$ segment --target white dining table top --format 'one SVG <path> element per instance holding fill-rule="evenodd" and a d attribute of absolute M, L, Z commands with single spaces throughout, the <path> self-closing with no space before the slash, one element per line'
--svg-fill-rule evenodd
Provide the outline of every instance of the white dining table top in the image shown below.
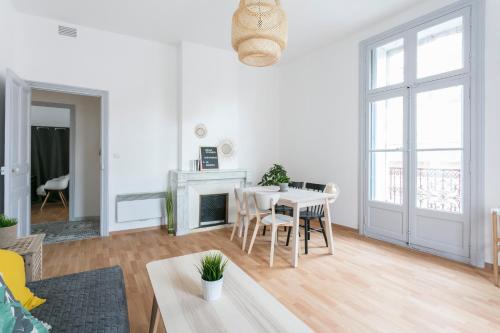
<path fill-rule="evenodd" d="M 255 186 L 253 187 L 244 188 L 243 191 L 248 193 L 263 192 L 279 192 L 280 200 L 278 203 L 282 204 L 285 201 L 290 204 L 306 202 L 312 201 L 316 201 L 335 198 L 335 194 L 313 191 L 302 189 L 297 189 L 291 188 L 285 192 L 280 192 L 279 191 L 279 187 L 275 186 Z"/>
<path fill-rule="evenodd" d="M 224 276 L 222 296 L 219 300 L 208 302 L 202 299 L 201 278 L 195 265 L 199 264 L 201 257 L 211 251 L 207 251 L 148 263 L 147 269 L 158 306 L 166 328 L 168 332 L 261 332 L 313 332 L 310 328 L 233 262 L 229 261 Z"/>

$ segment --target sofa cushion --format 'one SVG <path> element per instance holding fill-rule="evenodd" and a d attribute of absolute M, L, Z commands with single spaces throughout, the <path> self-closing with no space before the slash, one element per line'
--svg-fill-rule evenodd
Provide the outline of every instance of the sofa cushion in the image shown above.
<path fill-rule="evenodd" d="M 0 332 L 15 332 L 44 333 L 48 332 L 49 325 L 46 326 L 34 317 L 17 301 L 15 299 L 2 277 L 0 273 Z"/>
<path fill-rule="evenodd" d="M 32 314 L 41 320 L 50 323 L 52 327 L 52 332 L 129 332 L 128 312 L 123 275 L 121 268 L 116 266 L 108 268 L 74 274 L 32 282 L 27 285 L 37 294 L 47 299 L 46 303 L 33 310 Z"/>
<path fill-rule="evenodd" d="M 0 273 L 3 275 L 3 279 L 17 301 L 18 301 L 29 311 L 42 304 L 46 301 L 34 295 L 33 292 L 26 287 L 26 277 L 24 259 L 17 253 L 13 251 L 0 249 Z"/>

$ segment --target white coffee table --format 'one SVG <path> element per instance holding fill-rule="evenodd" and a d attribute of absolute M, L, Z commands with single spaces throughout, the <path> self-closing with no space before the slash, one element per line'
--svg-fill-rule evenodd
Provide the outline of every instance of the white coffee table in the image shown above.
<path fill-rule="evenodd" d="M 147 269 L 154 293 L 153 306 L 150 327 L 150 332 L 156 332 L 161 315 L 168 333 L 209 332 L 311 332 L 313 331 L 235 264 L 229 261 L 224 276 L 224 282 L 222 296 L 219 300 L 211 302 L 203 301 L 202 294 L 200 276 L 195 266 L 199 263 L 201 257 L 209 252 L 202 252 L 193 254 L 147 263 Z"/>

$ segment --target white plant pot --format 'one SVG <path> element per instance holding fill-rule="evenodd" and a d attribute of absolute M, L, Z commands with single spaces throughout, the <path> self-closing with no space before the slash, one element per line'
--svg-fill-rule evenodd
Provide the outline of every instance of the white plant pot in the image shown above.
<path fill-rule="evenodd" d="M 223 278 L 219 279 L 221 280 L 213 281 L 206 281 L 202 279 L 201 280 L 202 284 L 203 298 L 207 301 L 214 301 L 220 298 L 221 297 L 223 282 Z"/>
<path fill-rule="evenodd" d="M 280 192 L 287 192 L 289 188 L 289 184 L 287 183 L 281 183 L 279 184 L 280 190 Z"/>
<path fill-rule="evenodd" d="M 17 238 L 17 225 L 16 225 L 8 227 L 0 228 L 0 248 L 4 248 L 12 246 L 16 242 Z"/>

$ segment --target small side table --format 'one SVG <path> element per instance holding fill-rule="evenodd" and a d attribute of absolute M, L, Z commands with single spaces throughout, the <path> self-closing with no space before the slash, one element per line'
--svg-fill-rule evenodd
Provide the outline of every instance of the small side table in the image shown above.
<path fill-rule="evenodd" d="M 16 243 L 5 249 L 13 251 L 17 253 L 23 257 L 25 265 L 26 278 L 26 282 L 35 281 L 42 279 L 42 255 L 43 241 L 46 234 L 35 234 L 17 239 Z"/>
<path fill-rule="evenodd" d="M 500 249 L 500 237 L 498 233 L 498 218 L 500 215 L 500 208 L 495 208 L 491 210 L 492 218 L 492 236 L 493 258 L 493 267 L 494 283 L 498 288 L 499 284 L 499 268 L 498 261 Z"/>

